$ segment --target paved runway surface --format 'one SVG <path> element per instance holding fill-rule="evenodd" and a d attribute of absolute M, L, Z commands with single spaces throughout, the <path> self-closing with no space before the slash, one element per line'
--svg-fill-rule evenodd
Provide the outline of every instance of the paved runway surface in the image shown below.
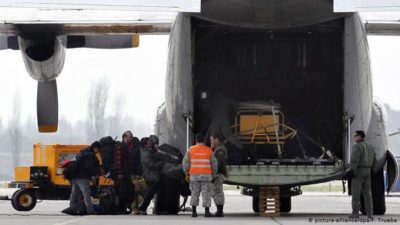
<path fill-rule="evenodd" d="M 158 216 L 154 215 L 142 216 L 127 215 L 109 216 L 68 216 L 59 212 L 68 205 L 68 201 L 44 201 L 40 203 L 30 212 L 18 212 L 13 209 L 9 201 L 0 201 L 0 225 L 29 225 L 33 224 L 50 225 L 67 225 L 71 224 L 94 225 L 109 225 L 132 224 L 150 225 L 159 224 L 167 225 L 208 224 L 214 223 L 219 225 L 230 224 L 240 224 L 244 225 L 251 224 L 349 224 L 348 215 L 351 210 L 351 199 L 346 195 L 337 194 L 331 195 L 321 193 L 307 194 L 300 196 L 293 197 L 292 202 L 292 212 L 288 214 L 282 214 L 280 217 L 272 218 L 261 217 L 253 213 L 251 207 L 251 197 L 243 196 L 231 192 L 227 196 L 226 216 L 223 218 L 203 218 L 203 209 L 198 210 L 202 214 L 197 218 L 191 218 L 189 211 L 175 216 Z M 375 216 L 374 221 L 367 221 L 365 217 L 361 217 L 363 223 L 370 224 L 396 224 L 400 223 L 400 196 L 386 198 L 387 208 L 386 215 L 382 216 Z M 216 211 L 214 206 L 211 211 Z"/>

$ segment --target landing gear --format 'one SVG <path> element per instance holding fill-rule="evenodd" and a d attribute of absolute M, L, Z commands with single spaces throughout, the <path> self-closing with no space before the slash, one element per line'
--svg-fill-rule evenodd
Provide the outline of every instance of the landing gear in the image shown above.
<path fill-rule="evenodd" d="M 384 180 L 383 167 L 382 169 L 373 175 L 372 174 L 371 181 L 371 188 L 373 203 L 373 214 L 376 215 L 384 215 L 386 211 L 385 199 Z M 366 215 L 365 205 L 363 196 L 361 196 L 361 210 L 362 214 Z"/>
<path fill-rule="evenodd" d="M 32 210 L 35 206 L 37 202 L 37 199 L 35 194 L 33 191 L 25 189 L 21 189 L 17 191 L 12 195 L 11 203 L 13 208 L 18 211 L 28 211 Z"/>
<path fill-rule="evenodd" d="M 260 212 L 259 203 L 259 197 L 257 196 L 258 197 L 253 196 L 252 199 L 253 197 L 252 202 L 252 208 L 254 213 L 258 213 Z"/>
<path fill-rule="evenodd" d="M 289 213 L 291 210 L 291 196 L 287 197 L 282 197 L 281 195 L 280 200 L 280 212 L 282 212 Z"/>

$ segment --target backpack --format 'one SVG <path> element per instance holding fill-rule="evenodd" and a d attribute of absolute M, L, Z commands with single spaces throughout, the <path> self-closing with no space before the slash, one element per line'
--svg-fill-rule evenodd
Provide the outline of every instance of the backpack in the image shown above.
<path fill-rule="evenodd" d="M 82 200 L 77 203 L 61 211 L 63 213 L 70 215 L 87 215 L 86 208 L 85 204 L 83 200 Z"/>
<path fill-rule="evenodd" d="M 99 141 L 102 146 L 109 145 L 113 145 L 115 144 L 115 140 L 110 136 L 106 136 L 106 137 L 101 138 Z"/>
<path fill-rule="evenodd" d="M 84 150 L 82 151 L 76 155 L 76 160 L 71 161 L 64 165 L 63 166 L 63 174 L 64 178 L 70 180 L 76 177 L 76 176 L 78 172 L 78 168 L 83 161 L 84 163 L 84 159 L 91 153 L 86 150 Z"/>
<path fill-rule="evenodd" d="M 76 177 L 76 175 L 78 171 L 78 163 L 75 159 L 74 161 L 72 161 L 65 167 L 64 167 L 63 171 L 63 175 L 65 179 L 70 180 L 71 180 Z"/>
<path fill-rule="evenodd" d="M 104 174 L 109 173 L 113 174 L 114 162 L 114 150 L 116 142 L 115 141 L 112 137 L 108 136 L 100 139 L 99 142 L 100 142 L 102 146 L 100 150 L 100 153 L 102 161 L 102 166 L 104 170 Z"/>
<path fill-rule="evenodd" d="M 83 150 L 76 155 L 76 161 L 79 163 L 83 162 L 88 156 L 94 154 L 89 150 L 91 149 L 87 148 Z"/>
<path fill-rule="evenodd" d="M 163 161 L 170 163 L 174 165 L 181 164 L 182 160 L 183 160 L 183 156 L 179 149 L 167 144 L 161 144 L 157 149 L 157 150 L 155 154 L 157 158 Z"/>

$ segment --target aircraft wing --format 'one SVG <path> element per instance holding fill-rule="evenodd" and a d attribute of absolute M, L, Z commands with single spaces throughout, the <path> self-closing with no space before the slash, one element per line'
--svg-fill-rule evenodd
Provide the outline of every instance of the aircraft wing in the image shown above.
<path fill-rule="evenodd" d="M 104 0 L 90 1 L 92 0 L 2 0 L 0 3 L 0 34 L 5 35 L 18 35 L 20 31 L 19 27 L 32 27 L 31 32 L 37 31 L 37 26 L 32 25 L 53 25 L 53 29 L 57 29 L 58 34 L 73 35 L 123 34 L 140 33 L 168 33 L 171 25 L 175 18 L 177 12 L 200 12 L 200 0 Z"/>
<path fill-rule="evenodd" d="M 357 12 L 390 11 L 399 11 L 400 9 L 400 1 L 396 0 L 334 0 L 334 12 Z"/>
<path fill-rule="evenodd" d="M 381 1 L 373 0 L 334 0 L 334 12 L 339 13 L 350 13 L 359 12 L 361 18 L 365 25 L 366 30 L 368 34 L 377 35 L 400 35 L 400 0 L 379 0 Z"/>
<path fill-rule="evenodd" d="M 139 34 L 152 34 L 169 33 L 171 27 L 178 12 L 200 12 L 201 0 L 0 0 L 0 49 L 20 49 L 28 72 L 32 77 L 38 81 L 37 106 L 38 127 L 40 132 L 57 132 L 58 120 L 58 99 L 56 78 L 61 72 L 64 64 L 66 48 L 77 48 L 81 47 L 94 48 L 130 48 L 139 46 Z"/>
<path fill-rule="evenodd" d="M 366 23 L 366 27 L 368 34 L 377 35 L 396 35 L 396 36 L 400 35 L 400 21 L 395 22 L 391 21 L 369 21 Z"/>
<path fill-rule="evenodd" d="M 400 12 L 370 12 L 368 13 L 361 13 L 361 18 L 365 24 L 366 30 L 368 34 L 375 35 L 400 35 Z"/>

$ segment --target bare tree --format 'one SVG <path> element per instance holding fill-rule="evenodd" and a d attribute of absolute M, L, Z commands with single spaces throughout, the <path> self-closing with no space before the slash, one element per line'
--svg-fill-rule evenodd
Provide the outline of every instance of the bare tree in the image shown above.
<path fill-rule="evenodd" d="M 73 144 L 73 140 L 72 136 L 73 134 L 71 122 L 64 116 L 61 116 L 60 120 L 59 118 L 59 131 L 57 134 L 57 138 L 59 141 L 59 143 L 68 144 Z"/>
<path fill-rule="evenodd" d="M 87 138 L 89 142 L 96 140 L 102 136 L 105 132 L 105 111 L 107 106 L 109 94 L 109 80 L 104 77 L 96 81 L 93 86 L 91 86 L 88 99 L 88 119 Z"/>
<path fill-rule="evenodd" d="M 21 108 L 20 95 L 19 91 L 16 91 L 13 100 L 12 113 L 8 123 L 8 132 L 10 136 L 13 161 L 14 166 L 19 166 L 21 148 L 22 134 Z"/>
<path fill-rule="evenodd" d="M 123 132 L 122 129 L 129 129 L 123 126 L 124 111 L 126 100 L 125 96 L 121 95 L 119 95 L 114 99 L 113 103 L 113 107 L 112 114 L 108 120 L 108 134 L 115 136 L 115 135 L 119 136 L 119 134 Z"/>

